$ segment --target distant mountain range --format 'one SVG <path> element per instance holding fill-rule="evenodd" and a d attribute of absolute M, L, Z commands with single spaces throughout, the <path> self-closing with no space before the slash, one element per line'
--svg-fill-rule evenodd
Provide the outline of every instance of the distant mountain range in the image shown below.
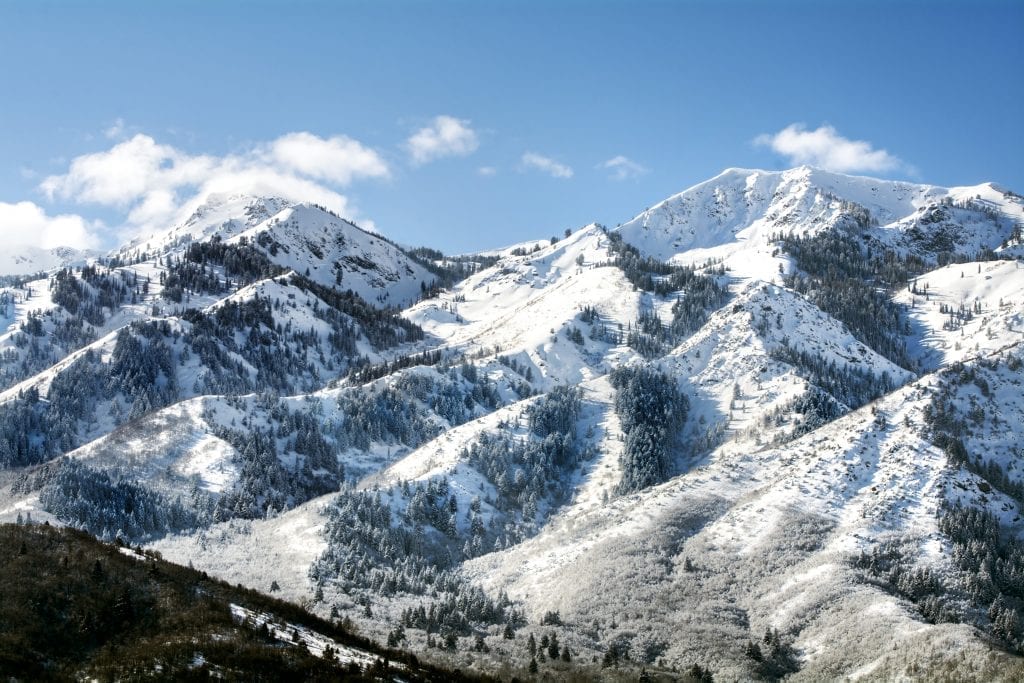
<path fill-rule="evenodd" d="M 21 247 L 4 251 L 0 256 L 0 275 L 20 276 L 36 274 L 63 267 L 79 267 L 87 264 L 89 260 L 100 257 L 103 252 L 75 249 L 68 247 L 60 247 L 49 249 L 45 249 L 37 247 Z"/>

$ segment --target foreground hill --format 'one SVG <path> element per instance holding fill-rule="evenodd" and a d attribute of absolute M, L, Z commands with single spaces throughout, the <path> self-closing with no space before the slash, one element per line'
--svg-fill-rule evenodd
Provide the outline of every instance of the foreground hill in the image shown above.
<path fill-rule="evenodd" d="M 396 680 L 435 681 L 465 680 L 460 674 L 422 665 L 413 657 L 381 648 L 334 623 L 316 617 L 297 606 L 226 584 L 199 572 L 163 561 L 158 555 L 100 543 L 86 533 L 44 525 L 0 525 L 0 585 L 3 593 L 0 608 L 0 674 L 10 680 L 121 680 L 141 678 L 259 680 Z"/>

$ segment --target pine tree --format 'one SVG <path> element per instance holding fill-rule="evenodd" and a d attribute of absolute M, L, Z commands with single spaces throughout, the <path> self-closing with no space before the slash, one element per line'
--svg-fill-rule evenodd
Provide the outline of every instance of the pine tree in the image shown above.
<path fill-rule="evenodd" d="M 549 639 L 549 643 L 547 649 L 549 658 L 553 661 L 559 659 L 560 650 L 557 635 L 558 634 L 552 633 Z"/>

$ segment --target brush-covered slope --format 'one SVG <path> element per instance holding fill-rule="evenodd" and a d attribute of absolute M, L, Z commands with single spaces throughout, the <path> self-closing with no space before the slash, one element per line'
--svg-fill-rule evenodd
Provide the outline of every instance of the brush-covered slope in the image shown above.
<path fill-rule="evenodd" d="M 599 334 L 604 329 L 617 333 L 638 318 L 644 295 L 636 290 L 613 264 L 609 238 L 600 227 L 593 225 L 577 230 L 568 237 L 535 250 L 517 249 L 504 253 L 496 264 L 473 274 L 436 298 L 428 299 L 408 309 L 405 315 L 445 348 L 461 350 L 488 350 L 516 359 L 541 382 L 577 382 L 605 372 L 618 356 L 610 335 Z M 565 334 L 579 328 L 584 338 L 578 343 L 571 342 Z M 583 314 L 591 308 L 593 317 Z"/>
<path fill-rule="evenodd" d="M 6 550 L 0 568 L 5 600 L 0 601 L 0 673 L 11 680 L 123 679 L 145 677 L 188 679 L 208 677 L 253 680 L 465 680 L 461 673 L 425 667 L 401 652 L 385 650 L 334 623 L 319 618 L 297 606 L 215 580 L 203 573 L 164 561 L 156 554 L 103 544 L 81 532 L 34 524 L 0 525 L 0 543 Z"/>

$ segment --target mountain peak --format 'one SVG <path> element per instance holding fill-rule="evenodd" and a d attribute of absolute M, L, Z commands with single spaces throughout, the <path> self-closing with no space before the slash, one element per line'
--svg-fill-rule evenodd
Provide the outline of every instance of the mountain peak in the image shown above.
<path fill-rule="evenodd" d="M 123 253 L 138 249 L 162 251 L 172 250 L 195 240 L 209 239 L 215 236 L 227 239 L 269 218 L 293 203 L 285 199 L 275 196 L 263 196 L 237 192 L 233 193 L 210 193 L 186 205 L 180 215 L 185 217 L 166 230 L 135 238 L 117 250 Z"/>
<path fill-rule="evenodd" d="M 618 227 L 624 239 L 646 254 L 664 260 L 675 259 L 695 263 L 711 258 L 724 259 L 736 272 L 759 277 L 770 275 L 759 267 L 750 267 L 766 260 L 756 255 L 771 252 L 772 236 L 795 233 L 808 236 L 855 218 L 877 232 L 877 238 L 887 243 L 903 240 L 901 234 L 914 228 L 923 211 L 944 201 L 977 203 L 971 211 L 978 214 L 968 230 L 956 238 L 963 244 L 976 243 L 976 248 L 998 248 L 1014 222 L 1024 218 L 1021 205 L 1012 194 L 998 190 L 994 184 L 954 188 L 842 174 L 806 165 L 779 171 L 731 168 L 659 203 Z"/>
<path fill-rule="evenodd" d="M 244 193 L 210 193 L 193 209 L 191 214 L 182 224 L 183 226 L 206 225 L 214 219 L 226 216 L 237 219 L 244 216 L 247 223 L 255 224 L 292 205 L 292 202 L 280 197 L 255 195 Z"/>

